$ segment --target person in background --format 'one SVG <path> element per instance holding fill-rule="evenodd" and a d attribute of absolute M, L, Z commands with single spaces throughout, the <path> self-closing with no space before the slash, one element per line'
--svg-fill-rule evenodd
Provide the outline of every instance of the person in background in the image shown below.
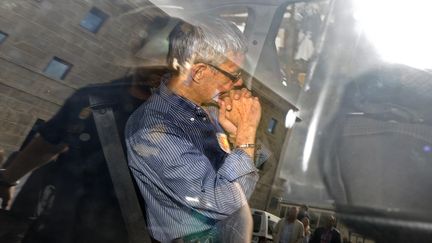
<path fill-rule="evenodd" d="M 309 217 L 308 210 L 308 206 L 304 204 L 302 206 L 301 204 L 299 211 L 297 219 L 301 221 L 304 217 Z"/>
<path fill-rule="evenodd" d="M 294 206 L 288 209 L 288 214 L 277 223 L 273 232 L 273 239 L 275 243 L 302 243 L 305 236 L 303 223 L 297 219 L 298 213 L 298 208 Z"/>
<path fill-rule="evenodd" d="M 310 239 L 311 233 L 310 226 L 310 222 L 309 217 L 306 216 L 302 218 L 301 221 L 303 223 L 305 236 L 303 242 L 304 243 L 308 243 Z"/>
<path fill-rule="evenodd" d="M 325 223 L 324 227 L 320 227 L 316 229 L 313 233 L 309 243 L 341 243 L 341 236 L 339 232 L 335 227 L 336 223 L 336 218 L 331 215 L 324 218 Z"/>

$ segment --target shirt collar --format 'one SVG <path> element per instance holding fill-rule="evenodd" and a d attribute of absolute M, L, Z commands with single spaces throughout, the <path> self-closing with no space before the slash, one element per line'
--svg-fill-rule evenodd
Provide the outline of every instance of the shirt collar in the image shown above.
<path fill-rule="evenodd" d="M 158 93 L 160 94 L 161 98 L 168 102 L 170 105 L 188 112 L 192 112 L 198 115 L 201 115 L 206 114 L 203 108 L 189 100 L 183 97 L 176 94 L 167 87 L 166 83 L 167 83 L 169 78 L 165 76 L 162 80 L 161 84 L 160 84 Z"/>

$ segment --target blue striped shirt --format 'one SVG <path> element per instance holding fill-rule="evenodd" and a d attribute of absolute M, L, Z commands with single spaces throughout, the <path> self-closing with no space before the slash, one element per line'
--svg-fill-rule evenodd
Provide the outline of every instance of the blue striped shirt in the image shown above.
<path fill-rule="evenodd" d="M 175 94 L 167 88 L 165 84 L 161 84 L 159 90 L 144 104 L 137 109 L 129 119 L 126 128 L 126 138 L 129 166 L 147 206 L 147 217 L 149 230 L 154 238 L 164 243 L 180 237 L 209 229 L 218 221 L 224 219 L 244 205 L 252 193 L 258 179 L 257 171 L 251 158 L 243 150 L 235 149 L 228 154 L 221 149 L 216 138 L 217 130 L 204 110 L 190 101 Z"/>

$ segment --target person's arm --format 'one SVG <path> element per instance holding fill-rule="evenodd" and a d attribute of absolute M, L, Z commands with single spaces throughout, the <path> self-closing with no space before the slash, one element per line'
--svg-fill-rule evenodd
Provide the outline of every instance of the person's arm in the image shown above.
<path fill-rule="evenodd" d="M 301 222 L 297 222 L 300 224 L 298 224 L 299 230 L 298 236 L 296 242 L 297 243 L 302 243 L 305 236 L 304 227 L 302 223 Z"/>
<path fill-rule="evenodd" d="M 274 228 L 274 229 L 272 233 L 273 238 L 273 242 L 278 242 L 279 240 L 279 236 L 281 228 L 283 223 L 282 223 L 284 219 L 282 219 L 284 218 L 280 219 Z"/>
<path fill-rule="evenodd" d="M 42 137 L 38 136 L 31 141 L 24 149 L 18 153 L 7 168 L 1 172 L 1 180 L 4 182 L 0 184 L 0 197 L 2 200 L 2 208 L 8 208 L 10 205 L 11 196 L 12 192 L 12 186 L 8 186 L 7 184 L 12 185 L 22 177 L 29 172 L 39 167 L 52 160 L 57 156 L 63 151 L 67 149 L 67 146 L 63 144 L 58 145 L 54 145 L 47 142 Z"/>
<path fill-rule="evenodd" d="M 3 180 L 12 184 L 29 172 L 43 165 L 48 162 L 53 160 L 61 153 L 67 150 L 67 146 L 64 141 L 66 130 L 70 123 L 69 117 L 76 117 L 77 120 L 80 110 L 72 108 L 72 103 L 76 104 L 84 101 L 80 92 L 76 92 L 70 97 L 55 115 L 38 129 L 39 134 L 21 151 L 16 154 L 1 174 Z M 11 196 L 12 194 L 10 186 L 0 186 L 0 198 L 2 198 L 2 205 L 4 209 L 10 202 Z"/>
<path fill-rule="evenodd" d="M 3 173 L 4 178 L 11 182 L 19 180 L 23 176 L 29 172 L 39 167 L 52 160 L 62 152 L 66 150 L 67 146 L 64 144 L 54 145 L 46 141 L 40 136 L 35 137 L 23 150 L 19 152 L 11 163 Z"/>
<path fill-rule="evenodd" d="M 180 129 L 172 125 L 163 124 L 157 129 L 149 131 L 144 127 L 127 139 L 129 165 L 140 188 L 145 188 L 143 177 L 153 179 L 155 174 L 163 183 L 164 193 L 178 202 L 210 218 L 223 219 L 233 213 L 246 203 L 252 193 L 258 178 L 257 171 L 251 158 L 244 151 L 237 149 L 228 154 L 219 170 L 215 171 L 208 158 L 187 139 L 187 135 Z"/>

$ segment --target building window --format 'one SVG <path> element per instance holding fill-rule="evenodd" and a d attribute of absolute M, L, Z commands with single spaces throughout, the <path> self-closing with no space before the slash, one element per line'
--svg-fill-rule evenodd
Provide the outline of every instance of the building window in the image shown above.
<path fill-rule="evenodd" d="M 98 31 L 109 16 L 98 8 L 93 7 L 87 14 L 85 18 L 81 21 L 80 25 L 84 28 L 93 33 L 99 32 Z"/>
<path fill-rule="evenodd" d="M 70 70 L 72 66 L 72 65 L 61 59 L 56 57 L 53 57 L 53 58 L 49 63 L 45 69 L 44 72 L 47 76 L 58 79 L 64 79 L 67 74 Z"/>
<path fill-rule="evenodd" d="M 277 120 L 273 118 L 271 118 L 268 124 L 267 130 L 268 132 L 273 134 L 275 130 L 277 124 Z"/>
<path fill-rule="evenodd" d="M 4 42 L 8 36 L 9 35 L 1 31 L 0 32 L 0 44 Z"/>

